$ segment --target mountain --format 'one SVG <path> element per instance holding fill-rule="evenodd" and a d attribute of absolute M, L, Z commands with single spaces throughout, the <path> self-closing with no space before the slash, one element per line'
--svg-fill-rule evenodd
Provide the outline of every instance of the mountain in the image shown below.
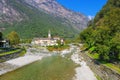
<path fill-rule="evenodd" d="M 41 9 L 45 11 L 49 14 L 53 14 L 53 15 L 61 17 L 67 19 L 66 22 L 69 22 L 67 21 L 71 22 L 71 25 L 76 26 L 77 29 L 84 29 L 87 23 L 87 21 L 85 20 L 87 20 L 86 16 L 83 15 L 79 13 L 75 12 L 72 11 L 67 9 L 61 5 L 57 2 L 55 1 L 57 0 L 25 0 L 27 3 L 35 7 L 40 10 L 41 10 Z"/>
<path fill-rule="evenodd" d="M 120 60 L 120 15 L 119 17 L 120 13 L 120 0 L 108 0 L 106 4 L 98 13 L 95 18 L 92 24 L 86 29 L 84 31 L 80 33 L 81 40 L 87 44 L 88 48 L 89 49 L 96 53 L 98 53 L 100 59 L 103 60 L 111 62 L 116 62 Z"/>
<path fill-rule="evenodd" d="M 21 14 L 11 6 L 7 4 L 9 4 L 9 1 L 5 0 L 1 0 L 0 3 L 0 23 L 5 22 L 9 22 L 9 23 L 14 21 L 18 21 L 19 22 L 23 20 L 22 16 L 24 15 Z"/>
<path fill-rule="evenodd" d="M 5 34 L 6 34 L 13 30 L 18 32 L 21 37 L 24 38 L 42 37 L 48 36 L 47 35 L 47 33 L 49 29 L 50 29 L 54 37 L 54 35 L 55 35 L 63 37 L 71 38 L 76 37 L 74 36 L 80 32 L 78 31 L 85 29 L 87 26 L 88 18 L 80 13 L 74 12 L 65 8 L 61 5 L 55 0 L 1 0 L 0 3 L 0 29 L 5 31 L 2 32 Z"/>

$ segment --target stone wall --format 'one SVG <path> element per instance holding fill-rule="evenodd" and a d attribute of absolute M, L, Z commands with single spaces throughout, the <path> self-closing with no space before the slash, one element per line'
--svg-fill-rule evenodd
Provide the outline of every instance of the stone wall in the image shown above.
<path fill-rule="evenodd" d="M 0 62 L 2 62 L 15 58 L 20 56 L 20 54 L 23 50 L 20 51 L 15 53 L 2 56 L 0 56 Z"/>
<path fill-rule="evenodd" d="M 86 62 L 87 64 L 95 74 L 99 76 L 102 80 L 120 80 L 120 74 L 111 69 L 110 69 L 96 61 L 97 60 L 94 60 L 91 58 L 87 56 L 87 53 L 86 55 L 83 51 L 81 54 L 80 52 L 80 56 L 82 56 Z"/>

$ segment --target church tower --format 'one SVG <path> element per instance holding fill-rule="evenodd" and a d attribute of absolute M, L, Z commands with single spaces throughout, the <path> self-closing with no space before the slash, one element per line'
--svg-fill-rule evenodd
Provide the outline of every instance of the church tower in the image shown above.
<path fill-rule="evenodd" d="M 48 38 L 51 39 L 51 33 L 49 29 L 48 34 Z"/>

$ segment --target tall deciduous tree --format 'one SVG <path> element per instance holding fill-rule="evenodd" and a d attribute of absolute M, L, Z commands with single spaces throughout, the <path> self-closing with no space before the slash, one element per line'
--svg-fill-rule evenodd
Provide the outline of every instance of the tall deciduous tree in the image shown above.
<path fill-rule="evenodd" d="M 18 32 L 12 31 L 9 35 L 8 33 L 7 39 L 11 40 L 10 41 L 11 46 L 12 45 L 16 45 L 19 44 L 20 40 L 20 38 L 18 34 L 16 33 Z"/>

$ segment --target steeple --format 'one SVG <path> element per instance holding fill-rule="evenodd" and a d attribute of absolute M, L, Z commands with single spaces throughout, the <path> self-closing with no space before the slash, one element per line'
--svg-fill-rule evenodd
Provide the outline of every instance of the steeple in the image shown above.
<path fill-rule="evenodd" d="M 48 34 L 48 38 L 51 39 L 51 31 L 49 29 Z"/>

